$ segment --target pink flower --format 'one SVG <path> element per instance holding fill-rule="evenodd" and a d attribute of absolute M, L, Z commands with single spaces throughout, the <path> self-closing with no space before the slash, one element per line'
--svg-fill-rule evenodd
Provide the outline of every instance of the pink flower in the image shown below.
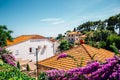
<path fill-rule="evenodd" d="M 62 53 L 58 56 L 57 60 L 61 58 L 65 58 L 68 57 L 68 54 L 64 53 Z"/>

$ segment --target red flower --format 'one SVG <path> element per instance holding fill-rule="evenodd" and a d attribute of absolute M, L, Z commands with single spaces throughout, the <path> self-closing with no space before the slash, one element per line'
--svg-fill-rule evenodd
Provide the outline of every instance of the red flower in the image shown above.
<path fill-rule="evenodd" d="M 84 40 L 80 40 L 80 44 L 84 44 Z"/>

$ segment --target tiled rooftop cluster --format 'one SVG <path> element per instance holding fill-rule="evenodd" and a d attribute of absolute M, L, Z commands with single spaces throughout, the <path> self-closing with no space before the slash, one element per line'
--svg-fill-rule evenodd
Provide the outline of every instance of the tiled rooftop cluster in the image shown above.
<path fill-rule="evenodd" d="M 77 63 L 80 63 L 83 57 L 83 65 L 81 66 L 85 66 L 87 63 L 88 62 L 91 60 L 90 55 L 93 56 L 95 54 L 94 60 L 98 60 L 99 61 L 104 62 L 106 58 L 110 58 L 114 56 L 113 52 L 107 51 L 109 50 L 95 48 L 85 44 L 83 44 L 79 46 L 66 51 L 63 53 L 67 53 L 69 55 L 74 56 L 75 59 L 77 59 Z M 76 63 L 73 59 L 66 57 L 68 58 L 64 58 L 57 60 L 57 57 L 60 55 L 58 54 L 54 56 L 44 60 L 40 61 L 39 64 L 50 68 L 58 69 L 62 69 L 67 70 L 77 67 Z"/>

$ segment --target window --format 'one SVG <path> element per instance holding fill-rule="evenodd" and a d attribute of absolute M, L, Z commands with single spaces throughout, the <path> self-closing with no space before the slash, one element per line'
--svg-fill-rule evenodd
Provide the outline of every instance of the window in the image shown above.
<path fill-rule="evenodd" d="M 70 35 L 67 36 L 70 37 Z"/>
<path fill-rule="evenodd" d="M 16 50 L 15 53 L 15 55 L 19 55 L 19 50 Z"/>
<path fill-rule="evenodd" d="M 32 52 L 32 48 L 29 48 L 29 52 Z"/>
<path fill-rule="evenodd" d="M 35 53 L 35 48 L 34 47 L 30 47 L 29 50 L 30 53 Z"/>

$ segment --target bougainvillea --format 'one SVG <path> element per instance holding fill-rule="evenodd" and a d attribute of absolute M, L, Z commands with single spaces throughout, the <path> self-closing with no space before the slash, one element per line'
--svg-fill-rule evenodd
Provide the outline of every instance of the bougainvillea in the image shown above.
<path fill-rule="evenodd" d="M 50 70 L 45 72 L 47 76 L 48 79 L 51 80 L 120 80 L 120 57 L 116 56 L 112 57 L 114 58 L 107 59 L 105 63 L 101 64 L 99 62 L 95 61 L 91 63 L 84 67 L 80 67 L 72 69 L 66 71 L 62 70 Z"/>
<path fill-rule="evenodd" d="M 68 54 L 64 53 L 62 53 L 58 56 L 57 60 L 61 59 L 59 58 L 64 58 L 68 57 Z"/>
<path fill-rule="evenodd" d="M 47 79 L 45 80 L 120 80 L 120 51 L 115 47 L 114 46 L 116 45 L 113 45 L 112 48 L 114 48 L 116 48 L 114 49 L 115 52 L 115 54 L 113 58 L 105 59 L 107 60 L 103 63 L 99 63 L 101 62 L 95 61 L 93 60 L 88 63 L 85 67 L 79 67 L 65 71 L 63 70 L 50 70 L 45 72 L 45 76 L 43 76 Z M 58 59 L 63 58 L 70 56 L 71 55 L 69 55 L 65 53 L 64 54 L 60 54 L 58 57 Z M 116 52 L 115 50 L 116 50 L 117 50 Z"/>
<path fill-rule="evenodd" d="M 57 57 L 57 61 L 58 60 L 62 58 L 66 58 L 67 57 L 73 59 L 74 61 L 78 61 L 73 57 L 75 56 L 72 56 L 66 53 L 62 53 Z"/>
<path fill-rule="evenodd" d="M 13 66 L 16 66 L 15 58 L 12 54 L 8 53 L 5 53 L 1 55 L 1 56 L 3 60 L 4 61 L 9 64 Z"/>

